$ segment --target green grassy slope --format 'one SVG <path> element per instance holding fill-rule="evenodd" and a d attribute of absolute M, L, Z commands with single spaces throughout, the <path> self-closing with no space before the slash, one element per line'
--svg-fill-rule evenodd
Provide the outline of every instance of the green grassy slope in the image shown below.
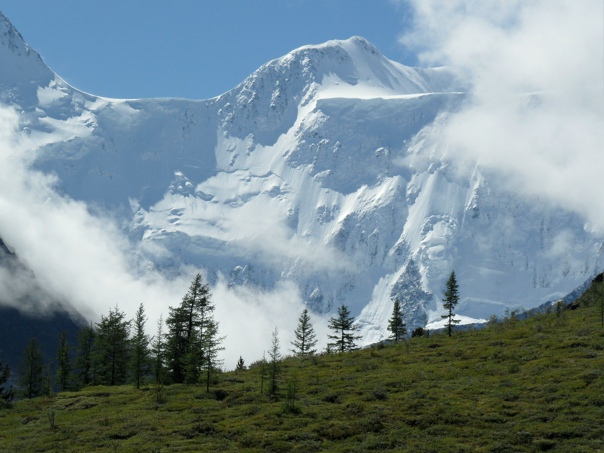
<path fill-rule="evenodd" d="M 594 285 L 583 297 L 581 309 L 532 317 L 525 321 L 511 320 L 480 330 L 455 333 L 451 339 L 443 335 L 412 339 L 408 345 L 389 346 L 304 360 L 289 358 L 282 363 L 281 398 L 275 402 L 260 393 L 260 368 L 223 374 L 209 395 L 202 386 L 147 387 L 138 391 L 131 387 L 99 387 L 16 403 L 13 408 L 0 411 L 0 450 L 4 452 L 63 451 L 179 452 L 190 451 L 311 451 L 515 452 L 549 451 L 572 452 L 604 451 L 604 333 L 597 303 L 604 298 L 604 284 Z M 287 386 L 296 383 L 295 410 L 286 410 Z"/>

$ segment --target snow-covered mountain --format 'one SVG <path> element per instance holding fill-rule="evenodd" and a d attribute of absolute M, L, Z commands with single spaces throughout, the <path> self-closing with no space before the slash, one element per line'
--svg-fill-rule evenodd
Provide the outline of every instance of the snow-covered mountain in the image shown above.
<path fill-rule="evenodd" d="M 233 285 L 254 285 L 269 289 L 283 281 L 295 281 L 308 307 L 325 314 L 345 303 L 357 317 L 366 343 L 383 339 L 394 298 L 400 299 L 410 328 L 440 319 L 443 284 L 451 270 L 457 271 L 462 299 L 458 312 L 470 320 L 502 314 L 506 308 L 530 308 L 571 291 L 603 268 L 603 239 L 587 229 L 579 216 L 538 199 L 510 192 L 498 174 L 484 171 L 477 163 L 450 159 L 437 138 L 448 117 L 469 99 L 468 88 L 451 68 L 417 69 L 390 61 L 362 37 L 299 48 L 266 64 L 229 92 L 210 100 L 156 99 L 111 100 L 78 91 L 53 73 L 27 44 L 4 16 L 0 17 L 0 103 L 16 106 L 21 113 L 21 131 L 39 144 L 34 167 L 57 174 L 61 191 L 75 199 L 108 209 L 120 216 L 139 254 L 151 268 L 167 273 L 178 272 L 183 264 L 205 268 L 211 281 L 223 276 Z"/>

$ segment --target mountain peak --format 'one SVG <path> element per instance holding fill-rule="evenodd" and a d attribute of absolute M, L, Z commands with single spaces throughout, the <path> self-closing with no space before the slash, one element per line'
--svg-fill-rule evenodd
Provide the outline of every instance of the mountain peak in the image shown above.
<path fill-rule="evenodd" d="M 217 99 L 226 106 L 218 111 L 223 127 L 232 135 L 240 137 L 248 136 L 250 127 L 258 144 L 274 144 L 284 129 L 288 130 L 295 122 L 301 107 L 313 107 L 313 101 L 331 98 L 366 99 L 444 91 L 442 87 L 452 86 L 452 74 L 444 70 L 439 78 L 434 75 L 435 70 L 410 68 L 388 59 L 372 44 L 363 37 L 355 36 L 345 40 L 333 40 L 317 45 L 305 45 L 263 65 L 239 85 Z M 439 82 L 438 87 L 433 81 Z"/>
<path fill-rule="evenodd" d="M 21 103 L 27 98 L 34 102 L 37 98 L 35 94 L 38 86 L 44 87 L 56 78 L 55 74 L 46 66 L 40 55 L 27 44 L 21 35 L 4 14 L 0 11 L 0 60 L 3 66 L 0 76 L 0 86 L 11 87 L 11 98 L 7 98 L 5 94 L 0 94 L 0 101 L 11 104 L 19 98 Z"/>
<path fill-rule="evenodd" d="M 294 50 L 280 59 L 276 60 L 282 64 L 289 64 L 293 60 L 299 61 L 306 71 L 313 76 L 313 81 L 322 84 L 328 80 L 333 81 L 334 77 L 347 84 L 354 85 L 361 83 L 367 83 L 385 88 L 398 94 L 405 94 L 430 91 L 428 86 L 419 79 L 412 69 L 387 59 L 376 47 L 363 37 L 355 36 L 345 40 L 331 40 L 319 45 L 306 45 Z"/>
<path fill-rule="evenodd" d="M 11 47 L 19 47 L 19 42 L 22 45 L 27 46 L 24 41 L 22 36 L 12 24 L 6 16 L 0 11 L 0 44 L 4 46 Z"/>
<path fill-rule="evenodd" d="M 26 44 L 4 16 L 0 16 L 0 96 L 28 113 L 28 134 L 45 138 L 33 168 L 56 175 L 57 191 L 73 199 L 112 209 L 123 216 L 124 234 L 131 239 L 140 263 L 170 274 L 191 266 L 206 268 L 211 283 L 223 275 L 234 285 L 245 283 L 269 290 L 292 283 L 299 300 L 325 314 L 345 303 L 355 315 L 368 343 L 384 338 L 393 300 L 400 299 L 409 328 L 440 318 L 442 281 L 454 268 L 465 291 L 458 313 L 475 319 L 503 314 L 505 307 L 531 306 L 562 296 L 603 266 L 601 239 L 585 229 L 581 218 L 537 200 L 511 194 L 496 176 L 481 173 L 478 163 L 458 162 L 440 151 L 446 118 L 469 98 L 454 85 L 454 73 L 448 69 L 416 69 L 391 61 L 361 36 L 302 47 L 263 65 L 238 86 L 219 97 L 202 102 L 172 99 L 126 100 L 95 99 L 53 80 L 60 80 Z M 28 207 L 33 222 L 39 218 L 36 205 Z M 40 265 L 48 282 L 54 273 Z M 64 251 L 48 249 L 53 259 Z"/>
<path fill-rule="evenodd" d="M 370 42 L 366 38 L 359 36 L 353 36 L 344 40 L 337 39 L 335 40 L 330 40 L 324 43 L 316 45 L 305 45 L 293 51 L 294 53 L 298 50 L 313 48 L 321 49 L 328 48 L 340 48 L 348 52 L 362 51 L 373 55 L 382 56 L 381 52 Z"/>
<path fill-rule="evenodd" d="M 0 47 L 9 51 L 17 57 L 32 57 L 43 64 L 40 55 L 27 44 L 19 32 L 2 12 L 0 12 Z"/>

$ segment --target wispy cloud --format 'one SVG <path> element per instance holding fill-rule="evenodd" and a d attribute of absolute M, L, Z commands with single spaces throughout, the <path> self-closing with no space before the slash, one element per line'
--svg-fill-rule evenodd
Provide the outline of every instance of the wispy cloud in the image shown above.
<path fill-rule="evenodd" d="M 156 274 L 151 275 L 137 274 L 129 254 L 132 249 L 112 219 L 92 215 L 85 204 L 58 194 L 54 189 L 56 178 L 31 169 L 30 157 L 35 151 L 36 144 L 25 134 L 19 131 L 19 116 L 13 109 L 2 107 L 0 111 L 0 123 L 2 127 L 0 140 L 0 236 L 10 245 L 33 272 L 39 285 L 57 299 L 70 303 L 86 316 L 93 320 L 116 304 L 131 313 L 139 303 L 144 303 L 149 312 L 159 312 L 176 300 L 186 286 L 185 281 L 168 281 Z M 24 287 L 24 292 L 33 289 Z M 19 289 L 12 284 L 13 291 Z"/>
<path fill-rule="evenodd" d="M 30 165 L 40 138 L 33 139 L 20 131 L 20 116 L 14 109 L 0 106 L 0 237 L 15 250 L 22 261 L 33 271 L 33 275 L 5 267 L 0 269 L 0 290 L 7 299 L 15 300 L 27 294 L 36 302 L 35 306 L 18 308 L 41 313 L 57 301 L 68 303 L 91 321 L 95 321 L 111 307 L 118 306 L 131 318 L 140 303 L 144 304 L 148 317 L 148 331 L 153 334 L 160 314 L 167 318 L 169 306 L 176 307 L 186 292 L 194 273 L 204 269 L 181 268 L 179 277 L 170 278 L 146 265 L 135 244 L 131 244 L 111 215 L 91 211 L 87 205 L 60 194 L 55 189 L 57 178 L 32 169 Z M 216 317 L 220 324 L 220 334 L 226 337 L 223 356 L 226 367 L 233 368 L 240 354 L 249 363 L 260 358 L 270 345 L 272 330 L 279 328 L 283 354 L 289 349 L 298 317 L 304 306 L 297 288 L 292 284 L 282 284 L 271 290 L 252 288 L 230 288 L 222 279 L 211 289 L 216 307 Z M 326 338 L 325 322 L 317 317 L 317 330 Z"/>
<path fill-rule="evenodd" d="M 233 368 L 241 355 L 248 364 L 261 358 L 263 351 L 268 351 L 271 344 L 271 334 L 277 327 L 282 355 L 290 355 L 292 347 L 291 343 L 294 339 L 294 331 L 297 325 L 298 319 L 304 307 L 298 288 L 292 282 L 283 282 L 279 284 L 273 290 L 263 290 L 251 287 L 243 287 L 229 288 L 222 279 L 214 288 L 213 300 L 216 304 L 216 318 L 220 320 L 220 327 L 228 335 L 225 341 L 225 365 L 229 368 Z M 326 318 L 317 315 L 311 314 L 313 324 L 317 337 L 319 350 L 326 346 L 328 330 Z"/>
<path fill-rule="evenodd" d="M 401 42 L 417 51 L 424 65 L 451 65 L 463 70 L 473 85 L 473 95 L 466 107 L 450 117 L 441 136 L 441 149 L 446 152 L 477 159 L 482 166 L 504 172 L 512 189 L 546 197 L 584 216 L 594 230 L 604 233 L 604 212 L 601 195 L 604 191 L 604 153 L 602 149 L 604 137 L 604 4 L 598 0 L 511 0 L 503 2 L 496 0 L 408 0 L 414 16 L 414 26 L 403 35 Z"/>

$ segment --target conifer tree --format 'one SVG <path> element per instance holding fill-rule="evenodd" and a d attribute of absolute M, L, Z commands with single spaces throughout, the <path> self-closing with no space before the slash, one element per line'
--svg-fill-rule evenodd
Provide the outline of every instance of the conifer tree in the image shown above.
<path fill-rule="evenodd" d="M 43 366 L 42 382 L 41 395 L 51 396 L 53 391 L 54 383 L 52 368 L 52 364 L 50 360 L 46 360 Z"/>
<path fill-rule="evenodd" d="M 188 345 L 184 309 L 183 311 L 180 306 L 176 308 L 169 307 L 169 314 L 166 320 L 166 325 L 167 331 L 165 345 L 165 358 L 169 380 L 172 383 L 180 383 L 184 382 L 186 370 L 185 367 L 185 359 L 188 352 Z"/>
<path fill-rule="evenodd" d="M 12 386 L 6 387 L 10 378 L 11 372 L 10 368 L 6 363 L 3 367 L 0 361 L 0 408 L 9 407 L 14 396 L 14 391 Z"/>
<path fill-rule="evenodd" d="M 108 316 L 102 316 L 100 321 L 97 325 L 97 331 L 95 341 L 95 352 L 94 357 L 97 362 L 98 370 L 99 383 L 103 385 L 121 385 L 126 383 L 128 372 L 128 367 L 130 356 L 130 344 L 129 339 L 130 325 L 130 321 L 126 320 L 124 313 L 117 307 L 110 309 Z"/>
<path fill-rule="evenodd" d="M 280 344 L 278 336 L 278 330 L 275 326 L 272 336 L 271 347 L 268 352 L 270 359 L 268 370 L 268 375 L 269 379 L 268 386 L 268 394 L 274 399 L 276 399 L 278 395 L 278 377 L 280 370 L 280 363 L 281 357 L 280 348 Z"/>
<path fill-rule="evenodd" d="M 266 352 L 263 352 L 263 356 L 261 360 L 259 361 L 260 363 L 260 376 L 261 380 L 260 393 L 262 396 L 264 393 L 264 383 L 267 376 L 267 367 Z"/>
<path fill-rule="evenodd" d="M 403 319 L 403 313 L 398 298 L 394 302 L 392 316 L 389 321 L 388 328 L 392 335 L 388 338 L 393 342 L 397 343 L 403 339 L 405 334 L 407 333 L 406 329 L 406 325 Z"/>
<path fill-rule="evenodd" d="M 97 385 L 97 362 L 95 359 L 95 353 L 94 349 L 96 332 L 92 324 L 86 326 L 81 329 L 78 334 L 78 344 L 75 365 L 78 370 L 78 382 L 80 386 Z"/>
<path fill-rule="evenodd" d="M 208 285 L 203 283 L 201 275 L 197 273 L 187 293 L 184 297 L 179 307 L 175 308 L 170 307 L 170 313 L 166 321 L 168 329 L 166 343 L 166 356 L 170 378 L 173 383 L 196 382 L 203 365 L 202 344 L 201 339 L 213 312 L 214 308 L 210 301 L 210 294 Z"/>
<path fill-rule="evenodd" d="M 218 359 L 218 352 L 225 349 L 221 345 L 224 337 L 218 337 L 218 323 L 212 319 L 209 319 L 203 332 L 203 336 L 202 340 L 203 346 L 203 366 L 206 376 L 206 391 L 209 392 L 211 379 L 213 374 L 223 362 Z"/>
<path fill-rule="evenodd" d="M 454 326 L 460 322 L 460 320 L 454 319 L 455 314 L 453 311 L 459 300 L 459 290 L 455 272 L 452 271 L 446 283 L 443 301 L 444 302 L 443 307 L 447 310 L 447 314 L 440 316 L 444 319 L 447 319 L 446 327 L 447 327 L 448 336 L 452 336 L 452 330 Z"/>
<path fill-rule="evenodd" d="M 188 384 L 196 384 L 201 378 L 202 369 L 204 365 L 204 336 L 201 332 L 195 331 L 193 337 L 189 340 L 188 351 L 185 357 L 185 375 L 184 382 Z"/>
<path fill-rule="evenodd" d="M 72 369 L 69 354 L 69 347 L 67 341 L 67 336 L 65 331 L 61 331 L 59 339 L 59 347 L 57 353 L 57 383 L 60 391 L 68 391 L 71 387 Z"/>
<path fill-rule="evenodd" d="M 152 369 L 154 381 L 157 384 L 163 384 L 165 377 L 165 365 L 164 361 L 165 357 L 165 348 L 163 328 L 163 317 L 161 314 L 157 324 L 157 331 L 155 336 L 152 341 L 151 347 L 151 351 L 153 358 L 153 362 Z"/>
<path fill-rule="evenodd" d="M 138 308 L 133 321 L 132 321 L 134 330 L 131 342 L 131 355 L 130 368 L 132 381 L 136 388 L 140 388 L 144 378 L 148 375 L 150 368 L 150 361 L 149 338 L 145 331 L 146 317 L 142 302 Z"/>
<path fill-rule="evenodd" d="M 240 356 L 235 368 L 236 371 L 244 371 L 246 368 L 245 364 L 244 359 Z"/>
<path fill-rule="evenodd" d="M 296 348 L 291 351 L 298 355 L 302 356 L 316 353 L 316 349 L 313 349 L 317 342 L 315 333 L 307 309 L 304 309 L 301 315 L 300 314 L 298 325 L 295 331 L 295 340 L 291 344 Z"/>
<path fill-rule="evenodd" d="M 24 350 L 23 356 L 19 366 L 19 382 L 23 395 L 27 398 L 33 398 L 42 395 L 45 389 L 45 375 L 46 371 L 43 354 L 35 338 L 32 338 Z"/>
<path fill-rule="evenodd" d="M 329 343 L 329 349 L 339 352 L 345 352 L 357 349 L 355 340 L 362 338 L 353 334 L 358 331 L 358 327 L 354 325 L 355 318 L 350 313 L 347 306 L 343 305 L 338 309 L 338 316 L 330 318 L 328 327 L 334 331 L 336 335 L 328 335 L 328 339 L 336 341 Z"/>

